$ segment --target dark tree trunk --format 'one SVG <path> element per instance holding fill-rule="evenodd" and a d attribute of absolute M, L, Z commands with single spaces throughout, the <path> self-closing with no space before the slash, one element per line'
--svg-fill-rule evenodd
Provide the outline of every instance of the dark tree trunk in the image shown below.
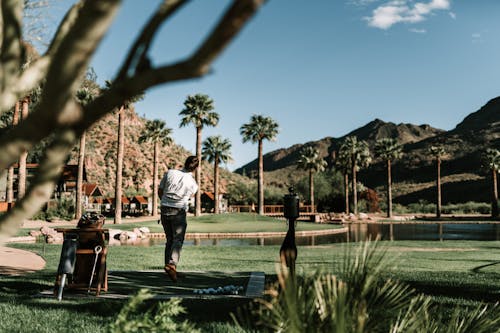
<path fill-rule="evenodd" d="M 348 174 L 346 171 L 344 174 L 344 180 L 345 198 L 345 213 L 348 214 L 349 214 L 349 183 L 348 185 L 349 179 Z"/>
<path fill-rule="evenodd" d="M 19 159 L 18 180 L 18 191 L 17 200 L 23 198 L 26 192 L 27 174 L 26 163 L 27 165 L 27 157 L 28 153 L 25 149 L 20 155 Z M 22 100 L 21 119 L 24 120 L 28 117 L 29 109 L 29 98 L 27 97 Z"/>
<path fill-rule="evenodd" d="M 499 216 L 498 197 L 497 177 L 497 170 L 493 168 L 492 171 L 492 186 L 493 184 L 492 191 L 493 198 L 492 203 L 492 217 L 496 218 Z"/>
<path fill-rule="evenodd" d="M 202 129 L 201 127 L 197 127 L 196 132 L 197 136 L 196 141 L 196 155 L 200 163 L 199 167 L 196 170 L 195 176 L 197 184 L 198 184 L 198 191 L 196 192 L 195 199 L 195 216 L 200 216 L 201 214 L 201 157 L 202 133 Z"/>
<path fill-rule="evenodd" d="M 440 170 L 441 166 L 441 160 L 438 156 L 437 161 L 437 198 L 436 213 L 436 217 L 439 218 L 441 217 L 441 174 Z"/>
<path fill-rule="evenodd" d="M 75 217 L 76 219 L 80 219 L 82 215 L 82 209 L 83 179 L 84 162 L 85 156 L 85 147 L 86 135 L 84 131 L 80 139 L 79 147 L 78 168 L 77 180 L 76 191 L 76 197 L 75 206 L 76 204 Z"/>
<path fill-rule="evenodd" d="M 115 190 L 115 209 L 114 224 L 121 224 L 122 206 L 122 175 L 124 152 L 124 115 L 125 109 L 123 105 L 118 112 L 118 145 L 116 167 Z"/>
<path fill-rule="evenodd" d="M 392 217 L 392 186 L 391 167 L 391 161 L 387 159 L 387 217 Z"/>
<path fill-rule="evenodd" d="M 216 156 L 214 164 L 214 212 L 215 214 L 219 214 L 219 164 L 219 157 L 216 153 Z"/>
<path fill-rule="evenodd" d="M 153 192 L 152 213 L 152 217 L 156 217 L 158 213 L 158 200 L 159 202 L 158 193 L 158 158 L 159 142 L 155 141 L 154 144 L 154 148 L 153 169 Z"/>
<path fill-rule="evenodd" d="M 260 215 L 264 215 L 264 191 L 263 186 L 264 180 L 263 173 L 263 144 L 262 140 L 259 140 L 258 145 L 258 214 Z"/>

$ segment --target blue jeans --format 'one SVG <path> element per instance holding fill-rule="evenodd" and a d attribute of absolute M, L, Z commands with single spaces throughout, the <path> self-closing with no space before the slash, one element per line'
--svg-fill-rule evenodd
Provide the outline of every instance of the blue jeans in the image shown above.
<path fill-rule="evenodd" d="M 187 226 L 186 213 L 185 209 L 171 208 L 173 207 L 161 206 L 161 221 L 167 239 L 165 247 L 165 265 L 170 264 L 177 266 L 179 259 L 185 236 Z"/>

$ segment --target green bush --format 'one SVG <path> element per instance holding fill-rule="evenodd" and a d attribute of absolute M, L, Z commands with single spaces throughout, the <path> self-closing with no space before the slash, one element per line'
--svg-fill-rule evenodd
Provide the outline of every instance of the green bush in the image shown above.
<path fill-rule="evenodd" d="M 442 205 L 441 209 L 441 213 L 446 214 L 491 214 L 491 204 L 482 202 L 467 202 L 465 203 L 461 203 L 453 204 L 453 203 Z M 412 203 L 405 206 L 397 203 L 393 204 L 393 212 L 397 214 L 411 214 L 409 213 L 417 214 L 415 213 L 424 214 L 432 214 L 436 213 L 436 203 L 430 203 L 424 200 L 420 200 L 420 201 L 416 203 Z M 383 210 L 385 209 L 385 205 L 381 205 Z"/>

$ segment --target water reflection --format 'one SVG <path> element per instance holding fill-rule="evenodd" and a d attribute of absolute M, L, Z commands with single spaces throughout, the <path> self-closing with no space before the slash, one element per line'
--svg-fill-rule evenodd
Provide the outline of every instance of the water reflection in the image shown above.
<path fill-rule="evenodd" d="M 447 224 L 427 223 L 425 224 L 353 224 L 349 226 L 349 239 L 352 241 L 361 241 L 369 238 L 374 239 L 378 236 L 382 240 L 482 240 L 489 241 L 500 240 L 500 224 Z"/>
<path fill-rule="evenodd" d="M 360 224 L 352 224 L 348 226 L 349 232 L 342 234 L 308 236 L 296 236 L 296 244 L 299 246 L 316 246 L 335 243 L 346 242 L 357 242 L 369 239 L 374 239 L 378 237 L 382 240 L 476 240 L 490 241 L 500 240 L 500 224 L 439 224 L 435 223 L 415 224 Z M 283 241 L 283 237 L 255 238 L 217 239 L 189 239 L 185 241 L 184 246 L 204 246 L 208 245 L 217 246 L 262 246 L 281 245 Z M 116 240 L 109 245 L 159 246 L 163 246 L 166 239 L 158 238 L 147 239 L 147 238 L 124 243 Z"/>

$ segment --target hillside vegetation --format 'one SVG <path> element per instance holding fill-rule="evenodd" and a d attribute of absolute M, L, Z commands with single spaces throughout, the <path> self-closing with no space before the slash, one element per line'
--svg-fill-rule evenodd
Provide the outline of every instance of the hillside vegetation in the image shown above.
<path fill-rule="evenodd" d="M 269 185 L 283 186 L 297 181 L 305 176 L 305 172 L 297 170 L 296 162 L 303 147 L 313 146 L 328 163 L 328 168 L 333 168 L 336 155 L 341 144 L 349 136 L 355 136 L 360 140 L 366 140 L 372 149 L 376 140 L 387 137 L 396 139 L 403 147 L 404 157 L 393 162 L 392 172 L 394 202 L 404 204 L 421 200 L 434 201 L 435 191 L 436 168 L 433 158 L 428 152 L 429 146 L 442 145 L 447 153 L 441 167 L 443 190 L 442 197 L 443 203 L 456 203 L 472 201 L 490 201 L 491 183 L 488 172 L 481 166 L 481 155 L 486 148 L 500 149 L 500 96 L 491 100 L 477 111 L 469 115 L 452 130 L 448 131 L 434 128 L 428 125 L 396 124 L 375 119 L 364 126 L 338 138 L 330 137 L 273 151 L 264 156 L 265 182 Z M 372 164 L 359 173 L 358 180 L 366 186 L 377 191 L 379 197 L 383 200 L 386 177 L 385 164 L 374 159 Z M 257 168 L 257 161 L 253 160 L 235 171 L 241 174 L 252 174 Z"/>

